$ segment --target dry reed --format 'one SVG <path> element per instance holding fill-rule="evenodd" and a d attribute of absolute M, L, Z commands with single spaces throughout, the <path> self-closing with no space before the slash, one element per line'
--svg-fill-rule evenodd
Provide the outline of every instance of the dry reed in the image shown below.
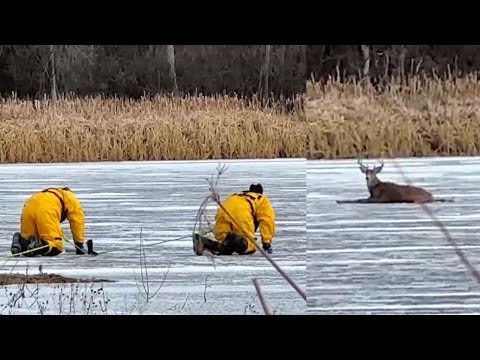
<path fill-rule="evenodd" d="M 74 162 L 89 161 L 231 159 L 250 158 L 305 157 L 305 118 L 298 112 L 291 114 L 232 97 L 204 97 L 173 98 L 160 96 L 151 100 L 105 99 L 101 97 L 64 99 L 53 103 L 49 100 L 35 101 L 3 100 L 0 104 L 0 163 Z"/>
<path fill-rule="evenodd" d="M 393 79 L 382 92 L 378 91 L 367 82 L 341 84 L 335 81 L 329 81 L 323 84 L 307 82 L 306 116 L 307 120 L 307 157 L 313 159 L 324 159 L 367 157 L 455 156 L 460 155 L 480 155 L 480 85 L 478 75 L 472 74 L 463 78 L 451 79 L 443 81 L 413 78 L 402 85 L 398 80 Z"/>

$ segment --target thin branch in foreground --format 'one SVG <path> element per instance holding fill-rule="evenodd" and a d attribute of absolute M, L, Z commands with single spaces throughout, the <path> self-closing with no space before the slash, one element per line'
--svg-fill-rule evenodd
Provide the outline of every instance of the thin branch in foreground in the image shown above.
<path fill-rule="evenodd" d="M 192 232 L 192 238 L 195 234 L 195 232 L 197 228 L 200 230 L 202 229 L 202 218 L 204 215 L 206 211 L 206 207 L 210 199 L 210 197 L 206 197 L 199 207 L 196 214 L 194 226 Z"/>
<path fill-rule="evenodd" d="M 252 279 L 260 301 L 262 306 L 265 313 L 265 315 L 272 315 L 272 313 L 266 302 L 266 300 L 260 286 L 258 279 L 254 278 L 256 279 Z"/>
<path fill-rule="evenodd" d="M 206 298 L 207 293 L 207 289 L 209 285 L 207 285 L 208 277 L 208 275 L 206 275 L 205 280 L 204 294 L 203 295 L 205 304 L 207 301 L 207 296 Z"/>
<path fill-rule="evenodd" d="M 477 269 L 473 266 L 462 251 L 458 246 L 456 242 L 452 237 L 448 230 L 442 222 L 438 219 L 430 208 L 424 203 L 419 203 L 422 209 L 430 218 L 434 224 L 434 225 L 438 227 L 443 234 L 448 243 L 452 246 L 456 254 L 467 269 L 480 286 L 480 274 Z M 412 182 L 408 178 L 401 167 L 397 163 L 396 161 L 393 161 L 394 165 L 397 169 L 407 184 L 412 185 Z"/>
<path fill-rule="evenodd" d="M 147 303 L 155 297 L 163 286 L 165 282 L 169 272 L 171 264 L 170 262 L 166 272 L 158 288 L 151 294 L 150 287 L 150 280 L 148 276 L 148 269 L 145 250 L 142 233 L 143 232 L 141 227 L 140 234 L 140 238 L 139 240 L 140 244 L 139 248 L 140 264 L 141 282 L 143 289 L 143 293 L 139 285 L 135 272 L 134 273 L 134 279 L 135 277 L 137 287 L 139 291 L 144 298 L 146 303 Z"/>
<path fill-rule="evenodd" d="M 186 297 L 183 304 L 180 309 L 181 310 L 183 310 L 187 303 L 188 299 L 190 295 L 190 293 L 187 293 Z"/>

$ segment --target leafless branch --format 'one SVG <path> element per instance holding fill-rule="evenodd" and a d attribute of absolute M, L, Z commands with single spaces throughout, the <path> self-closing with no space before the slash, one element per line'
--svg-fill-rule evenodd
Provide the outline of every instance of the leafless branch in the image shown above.
<path fill-rule="evenodd" d="M 254 278 L 256 279 L 252 279 L 260 301 L 262 306 L 265 313 L 265 315 L 272 315 L 272 313 L 266 302 L 266 300 L 263 293 L 259 283 L 258 279 Z"/>
<path fill-rule="evenodd" d="M 140 244 L 139 248 L 140 268 L 140 282 L 142 286 L 141 289 L 135 273 L 134 274 L 135 279 L 137 287 L 143 297 L 147 303 L 155 297 L 158 293 L 164 284 L 168 275 L 171 264 L 170 262 L 164 277 L 158 287 L 152 294 L 150 287 L 150 281 L 148 273 L 148 268 L 147 264 L 145 248 L 142 234 L 143 230 L 141 227 L 140 234 Z"/>
<path fill-rule="evenodd" d="M 472 265 L 463 252 L 458 246 L 456 242 L 451 235 L 448 230 L 442 222 L 438 219 L 430 208 L 425 203 L 419 203 L 422 209 L 431 219 L 435 226 L 437 226 L 443 234 L 448 243 L 452 246 L 456 254 L 472 276 L 477 282 L 480 286 L 480 274 L 476 268 Z M 393 160 L 394 165 L 400 173 L 407 184 L 412 185 L 412 183 L 405 174 L 402 168 Z"/>
<path fill-rule="evenodd" d="M 183 304 L 182 305 L 180 309 L 181 310 L 183 310 L 187 303 L 188 299 L 190 295 L 190 293 L 187 293 L 186 297 Z"/>
<path fill-rule="evenodd" d="M 203 294 L 204 298 L 204 301 L 206 304 L 207 300 L 206 295 L 207 291 L 207 287 L 210 285 L 207 285 L 208 275 L 206 275 L 205 280 L 204 295 Z"/>

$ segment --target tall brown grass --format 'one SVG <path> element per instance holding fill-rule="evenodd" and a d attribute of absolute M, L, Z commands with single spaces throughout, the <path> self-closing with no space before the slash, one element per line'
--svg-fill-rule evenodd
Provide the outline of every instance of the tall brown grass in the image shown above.
<path fill-rule="evenodd" d="M 329 158 L 388 157 L 476 155 L 480 154 L 480 86 L 478 75 L 469 75 L 463 78 L 444 80 L 429 80 L 422 78 L 413 78 L 402 84 L 394 78 L 383 91 L 377 91 L 373 86 L 366 82 L 342 84 L 333 80 L 323 84 L 307 82 L 306 116 L 307 120 L 307 157 L 313 159 Z"/>
<path fill-rule="evenodd" d="M 157 97 L 152 100 L 133 100 L 94 98 L 63 99 L 54 103 L 48 100 L 38 101 L 19 101 L 15 99 L 3 100 L 0 104 L 0 163 L 37 162 L 123 161 L 128 160 L 176 160 L 305 157 L 305 120 L 303 112 L 287 113 L 276 108 L 268 108 L 236 98 L 199 96 L 185 98 Z"/>

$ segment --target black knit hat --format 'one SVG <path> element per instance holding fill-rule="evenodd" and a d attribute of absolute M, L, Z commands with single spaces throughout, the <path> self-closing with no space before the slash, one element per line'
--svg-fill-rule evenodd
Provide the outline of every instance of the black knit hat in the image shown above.
<path fill-rule="evenodd" d="M 260 193 L 258 194 L 263 194 L 263 188 L 261 184 L 259 183 L 257 184 L 251 184 L 249 190 L 249 192 Z"/>

